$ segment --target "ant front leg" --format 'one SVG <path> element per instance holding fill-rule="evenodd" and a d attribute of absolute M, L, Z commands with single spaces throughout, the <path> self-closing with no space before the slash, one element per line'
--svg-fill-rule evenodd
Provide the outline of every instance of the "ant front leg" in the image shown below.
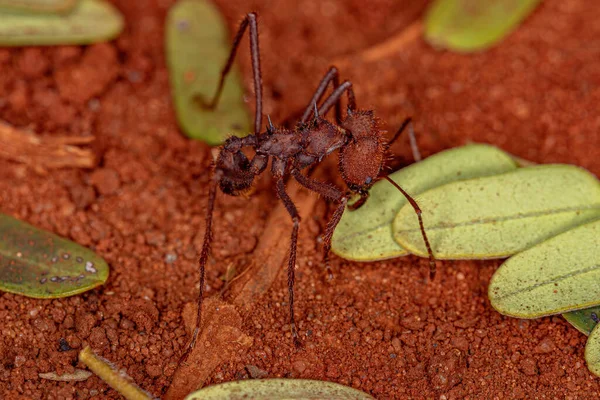
<path fill-rule="evenodd" d="M 356 110 L 357 106 L 354 92 L 352 87 L 352 83 L 348 80 L 346 80 L 331 93 L 326 99 L 320 107 L 318 111 L 319 115 L 324 115 L 335 105 L 339 103 L 340 99 L 344 93 L 347 93 L 348 101 L 348 105 L 347 107 L 349 112 Z"/>
<path fill-rule="evenodd" d="M 401 125 L 397 131 L 394 136 L 387 144 L 388 149 L 400 136 L 408 126 L 409 142 L 415 163 L 421 161 L 422 159 L 418 146 L 416 139 L 411 117 L 407 117 Z"/>
<path fill-rule="evenodd" d="M 323 261 L 324 261 L 329 280 L 333 278 L 332 270 L 329 264 L 329 255 L 331 247 L 331 238 L 344 212 L 348 199 L 339 189 L 332 185 L 309 178 L 304 175 L 297 169 L 293 169 L 292 174 L 297 181 L 303 186 L 319 194 L 328 199 L 339 203 L 331 218 L 328 223 L 323 237 L 324 247 Z"/>
<path fill-rule="evenodd" d="M 312 114 L 316 104 L 320 101 L 324 94 L 330 82 L 332 82 L 334 91 L 339 85 L 339 74 L 338 69 L 334 66 L 332 66 L 325 75 L 322 79 L 317 88 L 305 110 L 300 120 L 300 124 L 305 124 Z M 341 105 L 339 101 L 335 104 L 335 114 L 337 123 L 340 123 L 342 118 L 341 111 Z"/>
<path fill-rule="evenodd" d="M 205 109 L 213 110 L 217 105 L 223 90 L 225 78 L 231 70 L 236 53 L 246 28 L 250 26 L 250 50 L 252 63 L 254 86 L 256 103 L 254 131 L 255 135 L 259 134 L 262 124 L 262 83 L 257 22 L 257 17 L 256 13 L 249 13 L 243 20 L 234 38 L 231 51 L 227 61 L 221 72 L 219 83 L 216 91 L 212 99 L 207 103 L 202 96 L 197 96 L 197 100 Z"/>

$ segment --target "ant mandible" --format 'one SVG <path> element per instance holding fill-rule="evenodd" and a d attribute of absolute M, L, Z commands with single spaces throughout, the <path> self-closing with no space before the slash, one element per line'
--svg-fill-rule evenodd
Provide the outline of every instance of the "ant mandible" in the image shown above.
<path fill-rule="evenodd" d="M 329 256 L 332 235 L 347 205 L 349 196 L 356 193 L 361 197 L 348 208 L 356 209 L 367 201 L 369 188 L 379 179 L 386 179 L 404 195 L 417 214 L 422 235 L 429 254 L 431 279 L 435 273 L 435 260 L 423 226 L 421 211 L 414 199 L 392 180 L 386 176 L 380 176 L 389 145 L 395 141 L 410 122 L 410 117 L 405 121 L 390 142 L 386 143 L 373 111 L 357 109 L 352 83 L 347 80 L 340 84 L 338 70 L 332 66 L 321 81 L 303 115 L 293 130 L 274 126 L 269 117 L 266 132 L 260 132 L 262 124 L 262 86 L 256 13 L 249 13 L 243 20 L 234 38 L 230 54 L 221 74 L 217 89 L 211 101 L 207 102 L 200 95 L 196 100 L 204 109 L 213 109 L 217 106 L 224 84 L 225 79 L 231 68 L 240 42 L 248 26 L 256 103 L 254 126 L 254 134 L 241 138 L 235 136 L 228 138 L 221 148 L 215 164 L 210 185 L 205 234 L 199 262 L 200 282 L 196 323 L 192 339 L 182 358 L 184 360 L 194 346 L 200 329 L 206 265 L 212 238 L 212 217 L 218 185 L 225 194 L 236 196 L 250 192 L 255 178 L 267 168 L 268 160 L 272 159 L 271 172 L 275 181 L 276 191 L 292 219 L 293 225 L 288 263 L 288 282 L 290 325 L 295 345 L 300 345 L 294 318 L 294 286 L 297 238 L 300 218 L 296 207 L 286 191 L 284 179 L 290 175 L 303 186 L 338 204 L 323 234 L 324 252 L 323 258 L 327 271 L 330 271 Z M 328 183 L 317 181 L 301 173 L 303 169 L 318 163 L 335 150 L 339 150 L 339 167 L 342 177 L 349 189 L 347 193 Z M 322 117 L 335 106 L 336 124 L 331 123 Z M 345 93 L 347 97 L 347 114 L 343 119 L 341 113 L 341 98 Z M 331 82 L 334 91 L 317 107 Z M 242 151 L 243 147 L 254 149 L 255 154 L 250 160 Z"/>

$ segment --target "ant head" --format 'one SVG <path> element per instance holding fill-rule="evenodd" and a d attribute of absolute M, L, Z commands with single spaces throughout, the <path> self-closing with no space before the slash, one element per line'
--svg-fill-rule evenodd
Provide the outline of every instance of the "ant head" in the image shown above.
<path fill-rule="evenodd" d="M 374 116 L 372 111 L 355 111 L 349 113 L 341 125 L 349 134 L 350 138 L 340 151 L 340 171 L 350 190 L 357 193 L 364 193 L 372 186 L 382 170 L 386 148 L 381 132 L 378 128 L 377 120 Z"/>
<path fill-rule="evenodd" d="M 230 138 L 226 143 L 220 152 L 216 162 L 216 169 L 222 171 L 221 177 L 219 181 L 219 185 L 222 191 L 226 194 L 235 196 L 242 195 L 247 195 L 252 190 L 252 186 L 255 175 L 250 169 L 250 163 L 248 159 L 236 142 L 236 138 Z"/>

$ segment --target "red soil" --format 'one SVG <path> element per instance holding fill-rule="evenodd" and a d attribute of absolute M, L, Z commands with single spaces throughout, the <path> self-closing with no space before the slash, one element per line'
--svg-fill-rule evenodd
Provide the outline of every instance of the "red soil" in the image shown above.
<path fill-rule="evenodd" d="M 205 144 L 189 141 L 178 132 L 171 101 L 163 45 L 163 20 L 172 1 L 114 1 L 127 18 L 126 32 L 114 43 L 82 47 L 0 49 L 0 118 L 44 134 L 95 135 L 100 164 L 95 170 L 62 170 L 43 176 L 22 165 L 0 159 L 0 210 L 93 248 L 111 264 L 111 275 L 106 286 L 83 295 L 57 300 L 36 300 L 6 293 L 0 294 L 0 399 L 120 398 L 95 376 L 81 383 L 59 383 L 38 378 L 38 373 L 71 371 L 77 364 L 77 352 L 86 344 L 121 367 L 145 390 L 162 397 L 172 381 L 177 361 L 189 337 L 182 321 L 183 305 L 196 299 L 196 259 L 202 240 L 211 151 Z M 266 112 L 277 122 L 301 110 L 328 65 L 342 59 L 342 76 L 353 80 L 360 107 L 373 108 L 392 131 L 408 115 L 412 115 L 424 155 L 473 141 L 490 143 L 537 163 L 574 163 L 600 175 L 600 119 L 596 111 L 600 98 L 600 9 L 587 0 L 547 1 L 503 44 L 483 54 L 461 55 L 435 50 L 418 37 L 374 61 L 363 62 L 361 52 L 395 35 L 421 15 L 425 0 L 377 0 L 364 7 L 364 1 L 216 1 L 234 30 L 244 12 L 259 11 Z M 412 256 L 384 262 L 356 263 L 333 257 L 334 284 L 324 282 L 318 240 L 332 209 L 320 198 L 303 218 L 300 231 L 295 308 L 305 348 L 296 351 L 289 336 L 285 273 L 280 273 L 271 289 L 243 314 L 242 331 L 253 339 L 250 349 L 237 352 L 210 374 L 207 384 L 258 376 L 327 379 L 369 392 L 377 398 L 486 399 L 523 398 L 596 398 L 600 392 L 599 381 L 586 368 L 583 354 L 586 338 L 558 316 L 528 321 L 502 317 L 488 305 L 487 283 L 500 261 L 438 262 L 438 276 L 433 283 L 426 282 L 427 261 Z M 207 278 L 209 296 L 223 289 L 222 277 L 230 267 L 240 271 L 261 260 L 254 254 L 272 209 L 278 202 L 266 174 L 250 200 L 219 195 L 215 218 L 215 240 Z M 247 88 L 251 87 L 250 66 L 244 43 L 241 62 Z M 408 144 L 404 141 L 394 146 L 400 160 L 409 158 Z M 332 161 L 323 170 L 324 177 L 340 183 Z M 63 337 L 72 351 L 58 348 Z"/>

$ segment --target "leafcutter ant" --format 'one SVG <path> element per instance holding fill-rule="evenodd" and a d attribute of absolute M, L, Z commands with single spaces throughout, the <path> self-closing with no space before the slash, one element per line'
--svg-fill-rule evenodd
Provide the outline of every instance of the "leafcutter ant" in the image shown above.
<path fill-rule="evenodd" d="M 435 273 L 435 260 L 423 226 L 421 211 L 414 199 L 397 184 L 386 176 L 381 176 L 389 145 L 397 139 L 410 122 L 410 118 L 404 122 L 391 141 L 386 142 L 383 131 L 378 128 L 378 122 L 372 110 L 357 109 L 352 83 L 347 80 L 340 84 L 338 69 L 332 66 L 322 79 L 302 116 L 293 130 L 275 126 L 269 118 L 266 131 L 262 132 L 262 86 L 256 13 L 249 13 L 243 20 L 235 36 L 229 57 L 222 71 L 216 92 L 209 102 L 199 96 L 198 102 L 204 109 L 214 109 L 218 104 L 226 76 L 230 70 L 239 45 L 245 31 L 249 28 L 250 45 L 256 105 L 254 124 L 254 133 L 243 138 L 229 137 L 221 148 L 215 163 L 210 183 L 204 240 L 199 261 L 200 283 L 196 324 L 192 339 L 182 359 L 186 359 L 189 352 L 194 346 L 200 329 L 206 265 L 212 238 L 212 217 L 218 186 L 224 194 L 236 196 L 244 194 L 251 190 L 255 177 L 264 172 L 271 158 L 271 173 L 275 181 L 275 189 L 293 221 L 288 266 L 288 282 L 290 325 L 295 345 L 300 344 L 295 325 L 294 312 L 294 283 L 297 239 L 300 217 L 292 200 L 286 192 L 285 179 L 291 176 L 303 186 L 336 203 L 337 207 L 327 225 L 323 237 L 324 249 L 323 260 L 328 272 L 331 237 L 346 207 L 356 209 L 367 201 L 369 188 L 379 179 L 386 179 L 405 196 L 414 209 L 419 220 L 421 232 L 429 254 L 431 278 Z M 334 150 L 339 150 L 339 167 L 341 175 L 349 190 L 345 192 L 331 184 L 315 180 L 305 175 L 301 171 L 320 162 Z M 335 106 L 336 124 L 323 118 Z M 347 113 L 343 117 L 341 110 L 341 97 L 347 95 Z M 242 151 L 245 147 L 254 150 L 254 155 L 250 160 Z M 348 198 L 355 193 L 361 197 L 349 207 Z M 322 100 L 331 82 L 334 90 Z"/>

